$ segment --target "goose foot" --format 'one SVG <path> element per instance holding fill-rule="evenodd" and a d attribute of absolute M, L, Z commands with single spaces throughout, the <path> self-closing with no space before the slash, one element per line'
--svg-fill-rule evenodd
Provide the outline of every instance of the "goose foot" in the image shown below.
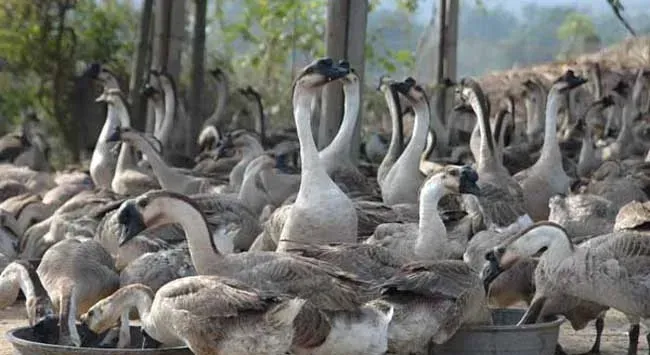
<path fill-rule="evenodd" d="M 554 355 L 568 355 L 563 349 L 561 345 L 559 344 L 557 344 L 555 350 Z"/>
<path fill-rule="evenodd" d="M 588 352 L 579 355 L 596 355 L 600 354 L 600 349 L 602 333 L 604 328 L 604 319 L 599 317 L 596 321 L 595 325 L 596 329 L 596 339 L 592 347 Z"/>
<path fill-rule="evenodd" d="M 628 333 L 629 343 L 627 355 L 637 355 L 638 345 L 638 340 L 640 332 L 640 327 L 638 323 L 636 324 L 631 325 L 630 329 Z"/>
<path fill-rule="evenodd" d="M 150 336 L 147 333 L 144 329 L 141 329 L 142 337 L 142 349 L 153 349 L 158 348 L 161 343 L 154 339 Z"/>

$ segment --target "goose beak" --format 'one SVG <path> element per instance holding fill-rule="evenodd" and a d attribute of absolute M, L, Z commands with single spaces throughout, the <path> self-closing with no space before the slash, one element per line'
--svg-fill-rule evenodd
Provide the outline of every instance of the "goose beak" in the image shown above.
<path fill-rule="evenodd" d="M 108 98 L 107 94 L 105 92 L 100 95 L 100 96 L 95 99 L 95 102 L 107 102 L 107 98 Z"/>
<path fill-rule="evenodd" d="M 400 93 L 405 96 L 409 97 L 409 93 L 411 90 L 416 84 L 415 80 L 414 79 L 409 77 L 405 80 L 401 82 L 397 82 L 390 85 L 393 87 Z"/>
<path fill-rule="evenodd" d="M 119 236 L 118 243 L 120 247 L 132 239 L 141 232 L 147 228 L 145 224 L 141 213 L 137 209 L 133 200 L 124 203 L 118 212 L 118 221 L 123 227 L 122 234 Z"/>
<path fill-rule="evenodd" d="M 481 192 L 477 184 L 478 179 L 478 175 L 476 171 L 469 167 L 463 167 L 460 174 L 459 192 L 465 194 L 472 194 L 476 196 L 480 196 Z"/>
<path fill-rule="evenodd" d="M 337 80 L 343 78 L 350 73 L 349 63 L 346 68 L 345 64 L 342 65 L 340 64 L 333 64 L 330 66 L 318 66 L 317 68 L 320 74 L 326 77 L 328 81 L 332 81 Z"/>
<path fill-rule="evenodd" d="M 499 265 L 498 260 L 497 262 L 495 258 L 491 260 L 488 260 L 488 262 L 483 269 L 480 274 L 483 284 L 486 294 L 489 290 L 491 282 L 495 280 L 503 271 Z M 493 250 L 487 254 L 492 253 L 493 256 L 494 254 Z"/>

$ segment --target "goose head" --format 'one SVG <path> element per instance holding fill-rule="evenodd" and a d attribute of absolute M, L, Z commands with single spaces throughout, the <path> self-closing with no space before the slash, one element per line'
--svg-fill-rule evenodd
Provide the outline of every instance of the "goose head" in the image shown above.
<path fill-rule="evenodd" d="M 448 165 L 443 170 L 443 171 L 431 176 L 429 179 L 424 182 L 421 191 L 421 196 L 426 197 L 431 191 L 438 190 L 442 187 L 444 194 L 452 193 L 461 194 L 467 194 L 480 195 L 480 189 L 476 184 L 479 178 L 477 172 L 472 168 L 468 166 L 458 166 Z"/>
<path fill-rule="evenodd" d="M 161 100 L 162 98 L 162 94 L 161 90 L 160 90 L 150 83 L 145 83 L 142 88 L 140 92 L 141 95 L 145 98 L 151 98 L 156 101 Z"/>
<path fill-rule="evenodd" d="M 554 89 L 561 93 L 569 92 L 569 91 L 578 87 L 584 84 L 588 81 L 587 79 L 579 76 L 576 76 L 574 71 L 569 69 L 561 76 L 554 82 L 551 88 L 552 90 Z"/>
<path fill-rule="evenodd" d="M 471 78 L 463 78 L 460 82 L 456 89 L 456 94 L 460 102 L 461 103 L 454 108 L 457 110 L 472 110 L 472 105 L 477 103 L 485 115 L 489 115 L 489 102 L 478 82 Z"/>
<path fill-rule="evenodd" d="M 330 58 L 326 57 L 315 60 L 304 68 L 297 77 L 294 83 L 294 90 L 299 87 L 302 89 L 317 89 L 330 82 L 336 80 L 346 77 L 350 72 L 349 63 L 343 61 L 336 63 Z"/>
<path fill-rule="evenodd" d="M 561 240 L 569 244 L 569 246 L 572 250 L 573 245 L 566 231 L 561 225 L 551 222 L 543 221 L 545 222 L 539 222 L 521 231 L 486 253 L 485 258 L 487 262 L 480 274 L 486 290 L 489 289 L 489 284 L 504 271 L 508 269 L 518 261 L 525 258 L 538 256 L 546 251 L 555 240 Z"/>
<path fill-rule="evenodd" d="M 154 228 L 165 225 L 176 223 L 169 210 L 173 204 L 179 200 L 193 207 L 198 211 L 200 211 L 196 204 L 190 198 L 185 195 L 165 190 L 155 190 L 146 193 L 136 198 L 125 201 L 118 209 L 117 214 L 117 219 L 122 228 L 122 232 L 118 241 L 120 246 L 124 244 L 146 229 Z"/>

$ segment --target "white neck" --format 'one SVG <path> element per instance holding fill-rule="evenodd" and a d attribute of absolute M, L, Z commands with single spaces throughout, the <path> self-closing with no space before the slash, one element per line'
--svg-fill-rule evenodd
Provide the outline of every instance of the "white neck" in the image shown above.
<path fill-rule="evenodd" d="M 176 94 L 170 82 L 164 77 L 160 77 L 161 82 L 164 95 L 164 99 L 165 111 L 163 123 L 160 126 L 160 131 L 156 136 L 162 143 L 164 147 L 167 147 L 169 143 L 168 141 L 175 119 L 177 102 L 176 101 Z"/>
<path fill-rule="evenodd" d="M 320 152 L 319 157 L 331 159 L 344 159 L 349 160 L 351 156 L 352 144 L 352 140 L 359 112 L 360 98 L 360 89 L 359 80 L 351 82 L 345 82 L 343 87 L 345 100 L 344 105 L 344 114 L 341 125 L 337 134 L 330 144 Z"/>
<path fill-rule="evenodd" d="M 240 149 L 242 153 L 242 159 L 234 166 L 229 175 L 229 183 L 231 187 L 237 191 L 241 188 L 244 177 L 245 170 L 251 161 L 264 153 L 262 146 L 256 141 L 250 142 L 250 144 L 241 148 Z"/>
<path fill-rule="evenodd" d="M 480 134 L 480 144 L 478 161 L 477 163 L 479 173 L 485 169 L 496 169 L 497 162 L 494 149 L 495 145 L 488 118 L 482 108 L 476 96 L 472 95 L 470 103 L 476 115 L 478 125 Z"/>
<path fill-rule="evenodd" d="M 122 314 L 127 313 L 133 308 L 137 309 L 138 314 L 145 330 L 151 329 L 153 324 L 150 318 L 150 314 L 153 300 L 151 294 L 147 291 L 137 286 L 127 286 L 117 291 L 111 298 L 111 302 L 114 306 L 116 311 L 111 314 L 117 320 Z"/>
<path fill-rule="evenodd" d="M 435 149 L 439 152 L 438 153 L 443 155 L 447 152 L 449 137 L 449 131 L 447 126 L 446 126 L 438 115 L 439 110 L 435 110 L 431 115 L 432 116 L 431 123 L 434 133 L 436 137 L 436 145 Z M 440 88 L 440 90 L 446 91 L 446 88 Z M 441 103 L 437 101 L 437 105 L 440 105 Z M 442 98 L 447 97 L 443 95 Z"/>
<path fill-rule="evenodd" d="M 393 92 L 388 86 L 383 89 L 391 118 L 392 131 L 391 132 L 391 140 L 386 154 L 381 163 L 379 170 L 383 171 L 398 159 L 399 156 L 403 149 L 402 128 L 400 124 L 400 113 L 397 106 Z M 386 177 L 383 173 L 381 178 Z"/>
<path fill-rule="evenodd" d="M 561 160 L 561 154 L 557 138 L 557 116 L 560 105 L 561 97 L 562 97 L 557 89 L 553 88 L 549 91 L 546 108 L 545 119 L 544 141 L 539 161 L 548 161 L 554 164 L 560 164 Z"/>
<path fill-rule="evenodd" d="M 161 132 L 162 125 L 165 119 L 165 109 L 163 100 L 159 98 L 159 99 L 150 98 L 149 102 L 151 102 L 154 109 L 154 122 L 155 120 L 154 136 L 159 139 Z"/>
<path fill-rule="evenodd" d="M 300 150 L 301 166 L 302 170 L 301 174 L 304 185 L 306 176 L 314 174 L 327 176 L 320 162 L 318 150 L 314 141 L 310 122 L 312 101 L 316 99 L 317 93 L 316 89 L 307 89 L 296 84 L 293 101 L 294 111 L 294 118 L 299 140 Z"/>
<path fill-rule="evenodd" d="M 410 174 L 419 174 L 420 157 L 426 145 L 427 134 L 429 127 L 430 113 L 428 105 L 425 100 L 421 100 L 414 105 L 415 117 L 415 121 L 410 141 L 401 156 L 393 167 L 393 169 L 398 168 Z"/>
<path fill-rule="evenodd" d="M 544 115 L 545 106 L 546 102 L 544 92 L 539 88 L 537 87 L 530 92 L 536 97 L 536 102 L 533 106 L 533 115 L 527 117 L 527 134 L 530 139 L 534 139 L 541 125 L 542 116 Z M 532 105 L 532 101 L 530 104 Z"/>
<path fill-rule="evenodd" d="M 28 271 L 23 265 L 14 262 L 10 264 L 4 269 L 0 275 L 0 308 L 2 308 L 6 305 L 10 305 L 15 302 L 18 295 L 18 290 L 21 289 L 27 300 L 28 299 L 35 297 L 35 288 Z"/>
<path fill-rule="evenodd" d="M 547 225 L 542 225 L 532 229 L 513 242 L 507 249 L 512 249 L 516 253 L 524 257 L 531 257 L 544 247 L 548 248 L 541 257 L 553 263 L 559 263 L 573 254 L 573 247 L 567 235 L 558 227 Z"/>
<path fill-rule="evenodd" d="M 439 215 L 437 206 L 439 201 L 445 193 L 444 187 L 440 181 L 429 181 L 422 189 L 419 208 L 419 231 L 417 240 L 415 246 L 415 252 L 419 254 L 418 256 L 428 258 L 435 258 L 435 255 L 439 254 L 446 238 L 446 230 L 443 222 Z"/>
<path fill-rule="evenodd" d="M 158 152 L 154 150 L 152 146 L 141 136 L 135 133 L 122 133 L 123 137 L 124 137 L 123 142 L 132 144 L 147 157 L 152 169 L 162 188 L 172 190 L 183 194 L 182 187 L 186 179 L 183 175 L 175 171 L 166 164 Z"/>
<path fill-rule="evenodd" d="M 213 274 L 215 269 L 223 257 L 219 250 L 214 250 L 220 243 L 216 240 L 214 249 L 211 240 L 213 238 L 226 238 L 228 237 L 219 233 L 211 234 L 206 221 L 202 214 L 192 206 L 184 201 L 174 198 L 170 198 L 163 202 L 173 214 L 170 217 L 174 222 L 180 224 L 187 238 L 191 259 L 198 274 L 203 275 Z"/>

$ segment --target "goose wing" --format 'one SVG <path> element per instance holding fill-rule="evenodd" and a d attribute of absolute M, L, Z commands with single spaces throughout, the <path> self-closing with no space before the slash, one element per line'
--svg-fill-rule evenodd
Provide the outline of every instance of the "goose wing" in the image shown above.
<path fill-rule="evenodd" d="M 383 293 L 388 295 L 398 293 L 410 293 L 435 299 L 446 299 L 455 300 L 460 298 L 470 289 L 480 287 L 480 281 L 478 277 L 463 261 L 446 261 L 422 262 L 409 263 L 402 268 L 399 273 L 382 285 Z"/>
<path fill-rule="evenodd" d="M 345 271 L 358 275 L 361 279 L 371 281 L 377 281 L 386 280 L 392 277 L 398 269 L 408 261 L 392 253 L 386 248 L 377 245 L 365 244 L 336 244 L 326 245 L 304 244 L 305 245 L 294 246 L 287 251 L 296 253 L 302 256 L 328 262 L 339 267 Z"/>
<path fill-rule="evenodd" d="M 308 300 L 319 309 L 332 311 L 355 310 L 362 304 L 370 300 L 373 295 L 369 284 L 333 265 L 323 261 L 289 254 L 270 252 L 254 252 L 256 253 L 229 254 L 227 261 L 220 268 L 230 276 L 259 289 L 268 290 Z"/>

